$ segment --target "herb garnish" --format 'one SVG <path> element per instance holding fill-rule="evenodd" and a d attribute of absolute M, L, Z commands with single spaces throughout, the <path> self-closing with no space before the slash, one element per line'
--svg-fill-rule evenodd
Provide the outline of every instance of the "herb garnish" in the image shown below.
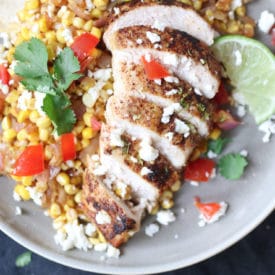
<path fill-rule="evenodd" d="M 216 154 L 220 154 L 222 151 L 225 145 L 229 143 L 230 139 L 231 138 L 223 138 L 219 137 L 218 139 L 214 140 L 209 140 L 208 145 L 208 150 L 210 150 L 214 153 Z"/>
<path fill-rule="evenodd" d="M 235 153 L 231 153 L 224 156 L 219 160 L 218 165 L 220 174 L 227 179 L 239 179 L 242 175 L 244 171 L 245 166 L 246 167 L 248 163 L 245 157 L 244 157 L 238 153 L 234 154 Z"/>
<path fill-rule="evenodd" d="M 31 261 L 32 252 L 28 251 L 26 252 L 25 252 L 21 254 L 16 258 L 15 265 L 18 267 L 24 267 L 28 265 Z"/>
<path fill-rule="evenodd" d="M 65 92 L 69 87 L 73 81 L 79 79 L 82 75 L 78 73 L 80 70 L 80 65 L 78 60 L 74 55 L 73 51 L 68 47 L 62 50 L 55 60 L 53 66 L 53 74 L 50 73 L 48 67 L 48 54 L 46 46 L 40 39 L 33 38 L 29 41 L 25 42 L 16 47 L 14 56 L 17 63 L 15 69 L 16 74 L 22 77 L 21 83 L 23 84 L 26 89 L 46 94 L 44 99 L 42 108 L 51 120 L 58 135 L 69 132 L 71 131 L 76 121 L 75 115 L 73 111 L 70 107 L 71 103 Z"/>

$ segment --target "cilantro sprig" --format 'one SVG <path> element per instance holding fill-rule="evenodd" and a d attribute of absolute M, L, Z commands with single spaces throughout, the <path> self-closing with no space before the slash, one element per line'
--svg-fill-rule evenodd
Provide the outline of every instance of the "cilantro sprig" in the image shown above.
<path fill-rule="evenodd" d="M 233 179 L 231 180 L 239 179 L 242 175 L 244 172 L 245 167 L 249 164 L 248 163 L 245 157 L 238 153 L 231 153 L 226 155 L 225 155 L 219 160 L 218 165 L 219 171 L 221 175 L 227 179 Z"/>
<path fill-rule="evenodd" d="M 55 60 L 53 66 L 53 73 L 49 73 L 48 62 L 48 54 L 46 46 L 40 39 L 33 38 L 29 41 L 25 42 L 16 47 L 14 56 L 17 63 L 15 67 L 15 73 L 23 78 L 21 82 L 27 90 L 45 93 L 46 95 L 44 99 L 42 108 L 51 120 L 58 135 L 69 132 L 71 131 L 76 121 L 75 115 L 71 108 L 71 103 L 65 92 L 68 89 L 72 82 L 80 78 L 81 74 L 77 73 L 80 71 L 80 65 L 78 60 L 70 48 L 66 48 L 62 50 Z"/>
<path fill-rule="evenodd" d="M 210 150 L 214 153 L 218 155 L 222 152 L 223 148 L 230 142 L 230 138 L 223 138 L 219 137 L 218 139 L 214 140 L 209 140 L 208 145 L 208 150 Z"/>

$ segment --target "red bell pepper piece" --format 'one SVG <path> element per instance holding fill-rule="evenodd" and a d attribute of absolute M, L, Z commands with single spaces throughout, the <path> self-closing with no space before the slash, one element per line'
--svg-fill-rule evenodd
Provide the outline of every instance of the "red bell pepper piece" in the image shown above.
<path fill-rule="evenodd" d="M 67 133 L 62 135 L 61 136 L 61 149 L 62 153 L 63 161 L 71 160 L 75 158 L 76 156 L 76 151 L 75 138 L 73 133 Z"/>
<path fill-rule="evenodd" d="M 216 202 L 202 203 L 200 199 L 201 198 L 195 197 L 195 205 L 198 209 L 200 213 L 204 216 L 206 220 L 211 220 L 212 217 L 221 209 L 221 205 L 220 204 Z"/>
<path fill-rule="evenodd" d="M 99 43 L 99 39 L 95 36 L 89 33 L 85 33 L 81 35 L 77 37 L 76 37 L 72 45 L 71 44 L 71 49 L 72 49 L 75 55 L 78 59 L 80 63 L 84 61 L 87 57 L 89 57 L 92 51 L 97 45 Z"/>
<path fill-rule="evenodd" d="M 148 61 L 146 59 L 143 55 L 141 58 L 141 60 L 143 64 L 146 75 L 149 80 L 152 80 L 164 78 L 170 75 L 166 68 L 161 65 L 161 64 L 154 60 Z"/>
<path fill-rule="evenodd" d="M 189 163 L 186 167 L 184 173 L 184 179 L 187 180 L 201 182 L 206 182 L 210 179 L 212 174 L 215 167 L 215 163 L 213 160 L 205 158 L 201 158 L 199 159 L 198 159 Z"/>
<path fill-rule="evenodd" d="M 9 85 L 10 77 L 10 75 L 6 67 L 2 64 L 0 64 L 0 80 L 3 85 Z"/>
<path fill-rule="evenodd" d="M 13 175 L 18 176 L 30 176 L 34 175 L 39 174 L 44 171 L 44 153 L 43 146 L 44 145 L 41 144 L 37 145 L 32 145 L 25 148 L 25 149 L 18 158 L 15 163 L 14 168 Z"/>
<path fill-rule="evenodd" d="M 94 117 L 92 117 L 91 120 L 91 125 L 92 129 L 96 131 L 100 131 L 101 127 L 101 123 Z"/>
<path fill-rule="evenodd" d="M 221 83 L 219 89 L 218 93 L 215 95 L 214 100 L 218 105 L 224 105 L 229 103 L 229 96 L 227 91 L 223 83 Z"/>

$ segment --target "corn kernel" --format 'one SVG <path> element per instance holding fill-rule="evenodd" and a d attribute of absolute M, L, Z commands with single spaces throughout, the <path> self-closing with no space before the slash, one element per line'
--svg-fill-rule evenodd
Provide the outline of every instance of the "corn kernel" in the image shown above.
<path fill-rule="evenodd" d="M 37 181 L 36 184 L 36 188 L 37 192 L 43 193 L 47 191 L 48 187 L 47 183 L 44 181 Z"/>
<path fill-rule="evenodd" d="M 90 32 L 93 26 L 93 21 L 91 20 L 87 21 L 83 26 L 83 30 L 87 32 Z"/>
<path fill-rule="evenodd" d="M 29 10 L 33 10 L 38 9 L 40 4 L 39 1 L 40 0 L 29 0 L 25 2 L 25 9 Z"/>
<path fill-rule="evenodd" d="M 237 33 L 239 30 L 239 26 L 238 22 L 234 21 L 230 21 L 228 24 L 227 29 L 228 33 Z"/>
<path fill-rule="evenodd" d="M 82 130 L 82 135 L 83 139 L 90 139 L 96 135 L 95 131 L 90 127 L 87 127 Z"/>
<path fill-rule="evenodd" d="M 29 116 L 30 121 L 34 123 L 36 123 L 37 120 L 40 116 L 37 110 L 33 110 L 33 112 L 32 110 Z"/>
<path fill-rule="evenodd" d="M 210 134 L 209 138 L 213 140 L 215 140 L 219 138 L 221 134 L 221 130 L 218 128 L 214 128 Z"/>
<path fill-rule="evenodd" d="M 51 122 L 49 118 L 46 116 L 42 117 L 41 117 L 36 120 L 36 123 L 37 127 L 41 128 L 42 129 L 47 129 L 51 126 Z"/>
<path fill-rule="evenodd" d="M 61 44 L 65 44 L 66 43 L 63 33 L 64 29 L 61 28 L 57 30 L 56 35 L 57 41 L 61 43 Z"/>
<path fill-rule="evenodd" d="M 23 27 L 21 30 L 21 34 L 23 39 L 25 40 L 29 40 L 31 37 L 29 29 L 27 27 Z"/>
<path fill-rule="evenodd" d="M 80 204 L 82 200 L 82 191 L 79 191 L 79 193 L 78 191 L 74 197 L 75 202 L 78 204 Z"/>
<path fill-rule="evenodd" d="M 71 184 L 66 184 L 64 187 L 65 192 L 69 195 L 75 195 L 79 190 L 80 189 L 76 188 L 77 187 Z"/>
<path fill-rule="evenodd" d="M 2 125 L 2 130 L 6 130 L 10 129 L 12 125 L 11 120 L 9 116 L 5 116 L 2 120 L 1 127 Z"/>
<path fill-rule="evenodd" d="M 17 135 L 16 131 L 13 129 L 6 129 L 8 130 L 4 130 L 3 133 L 3 141 L 8 142 L 12 142 Z"/>
<path fill-rule="evenodd" d="M 67 206 L 71 208 L 75 207 L 75 203 L 73 199 L 68 199 L 66 203 L 66 205 L 69 205 Z"/>
<path fill-rule="evenodd" d="M 90 144 L 90 140 L 88 139 L 83 139 L 81 142 L 82 148 L 85 148 L 89 146 Z"/>
<path fill-rule="evenodd" d="M 180 189 L 181 185 L 181 183 L 179 179 L 178 181 L 177 181 L 171 186 L 171 190 L 172 192 L 176 192 Z"/>
<path fill-rule="evenodd" d="M 30 194 L 28 190 L 22 185 L 21 184 L 17 184 L 15 187 L 14 191 L 24 200 L 26 201 L 31 199 Z"/>
<path fill-rule="evenodd" d="M 98 38 L 99 39 L 100 39 L 102 35 L 102 31 L 98 28 L 96 27 L 92 27 L 91 31 L 91 35 L 92 34 Z"/>
<path fill-rule="evenodd" d="M 48 129 L 39 129 L 39 137 L 41 141 L 47 141 L 49 138 L 50 134 Z"/>
<path fill-rule="evenodd" d="M 98 232 L 98 238 L 101 243 L 106 243 L 106 239 L 105 238 L 101 232 Z"/>
<path fill-rule="evenodd" d="M 94 0 L 93 3 L 95 6 L 97 8 L 101 10 L 105 10 L 109 2 L 109 0 Z"/>
<path fill-rule="evenodd" d="M 14 181 L 19 182 L 21 182 L 22 177 L 17 176 L 13 175 L 11 175 L 11 177 Z"/>
<path fill-rule="evenodd" d="M 83 121 L 84 121 L 86 126 L 91 127 L 91 119 L 93 115 L 92 114 L 92 113 L 87 112 L 85 113 L 84 113 L 83 117 Z"/>
<path fill-rule="evenodd" d="M 66 11 L 65 11 L 61 18 L 62 24 L 68 27 L 72 25 L 74 17 L 74 13 L 68 10 Z"/>
<path fill-rule="evenodd" d="M 167 190 L 163 192 L 160 199 L 163 200 L 168 199 L 172 199 L 173 197 L 173 193 L 171 191 Z"/>
<path fill-rule="evenodd" d="M 243 4 L 243 6 L 240 6 L 236 8 L 236 14 L 241 17 L 245 16 L 246 14 L 246 8 Z"/>
<path fill-rule="evenodd" d="M 47 20 L 45 16 L 43 16 L 39 19 L 38 23 L 39 29 L 41 32 L 47 32 L 48 30 L 48 25 Z"/>
<path fill-rule="evenodd" d="M 66 209 L 66 217 L 68 221 L 72 221 L 76 219 L 77 219 L 77 213 L 75 209 L 71 208 L 70 207 L 67 211 Z"/>
<path fill-rule="evenodd" d="M 82 18 L 78 17 L 75 17 L 73 20 L 72 25 L 73 23 L 73 26 L 79 29 L 83 28 L 83 27 L 85 23 L 85 22 Z"/>
<path fill-rule="evenodd" d="M 82 177 L 80 176 L 76 176 L 71 179 L 71 184 L 76 185 L 80 184 L 82 180 Z"/>
<path fill-rule="evenodd" d="M 27 131 L 25 130 L 27 129 L 24 129 L 20 130 L 17 134 L 17 138 L 19 141 L 23 141 L 27 139 L 28 135 Z"/>
<path fill-rule="evenodd" d="M 165 209 L 169 209 L 173 207 L 174 205 L 174 201 L 171 199 L 164 199 L 161 204 L 162 208 Z"/>
<path fill-rule="evenodd" d="M 100 18 L 102 15 L 102 11 L 100 9 L 96 8 L 92 10 L 91 13 L 92 17 L 96 18 Z"/>
<path fill-rule="evenodd" d="M 100 240 L 97 238 L 92 237 L 90 238 L 89 239 L 89 240 L 92 245 L 96 245 L 100 243 Z"/>
<path fill-rule="evenodd" d="M 150 211 L 151 216 L 152 215 L 156 215 L 159 210 L 159 205 L 157 204 L 153 207 L 152 208 Z"/>
<path fill-rule="evenodd" d="M 95 58 L 97 58 L 101 56 L 102 55 L 102 51 L 96 48 L 94 48 L 91 53 L 91 56 Z"/>
<path fill-rule="evenodd" d="M 32 176 L 23 176 L 21 180 L 23 185 L 26 186 L 31 186 L 32 184 L 32 180 L 33 180 Z"/>
<path fill-rule="evenodd" d="M 63 172 L 62 172 L 58 174 L 56 178 L 56 180 L 59 184 L 63 186 L 66 185 L 70 184 L 70 179 L 69 175 Z"/>
<path fill-rule="evenodd" d="M 22 123 L 27 119 L 29 118 L 30 112 L 31 111 L 25 110 L 21 110 L 18 115 L 17 118 L 18 123 Z"/>
<path fill-rule="evenodd" d="M 55 203 L 52 203 L 52 205 L 50 207 L 49 213 L 52 218 L 57 218 L 60 214 L 61 216 L 62 211 L 61 210 L 61 206 L 60 208 L 59 204 Z"/>
<path fill-rule="evenodd" d="M 5 100 L 7 103 L 12 104 L 16 102 L 17 102 L 18 98 L 18 94 L 12 91 L 13 92 L 10 92 L 7 96 Z"/>

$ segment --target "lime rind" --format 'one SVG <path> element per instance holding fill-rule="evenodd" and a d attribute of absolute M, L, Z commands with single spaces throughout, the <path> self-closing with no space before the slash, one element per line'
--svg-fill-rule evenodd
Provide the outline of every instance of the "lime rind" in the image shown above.
<path fill-rule="evenodd" d="M 233 92 L 237 92 L 242 94 L 251 112 L 255 119 L 256 123 L 260 123 L 269 118 L 275 111 L 275 57 L 271 51 L 263 44 L 256 40 L 238 35 L 226 35 L 216 39 L 213 46 L 213 50 L 218 59 L 222 62 L 230 79 L 232 84 L 235 88 Z M 236 58 L 234 54 L 237 50 L 241 56 L 241 63 L 236 65 Z"/>

